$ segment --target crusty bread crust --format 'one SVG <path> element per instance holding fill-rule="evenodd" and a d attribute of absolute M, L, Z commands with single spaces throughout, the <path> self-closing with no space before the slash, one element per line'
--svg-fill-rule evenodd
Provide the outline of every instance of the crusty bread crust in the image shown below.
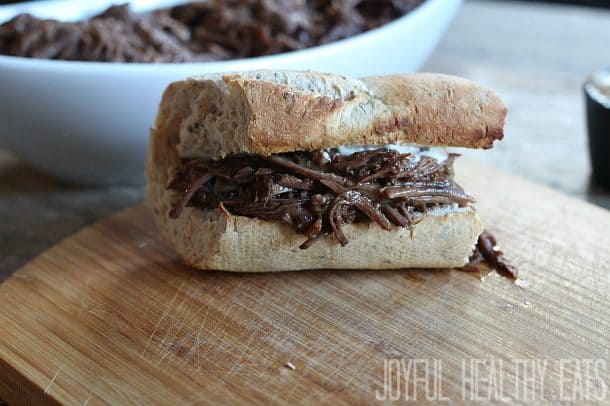
<path fill-rule="evenodd" d="M 189 93 L 189 101 L 177 100 L 183 109 L 178 150 L 182 157 L 220 158 L 233 153 L 255 153 L 265 155 L 275 153 L 333 147 L 341 145 L 379 145 L 395 143 L 480 148 L 491 148 L 495 140 L 502 139 L 506 108 L 495 92 L 483 86 L 461 78 L 439 74 L 417 73 L 365 78 L 360 80 L 324 73 L 291 71 L 285 72 L 255 71 L 225 75 L 213 74 L 174 83 L 168 89 L 168 93 Z M 162 104 L 169 102 L 170 98 L 164 96 Z"/>

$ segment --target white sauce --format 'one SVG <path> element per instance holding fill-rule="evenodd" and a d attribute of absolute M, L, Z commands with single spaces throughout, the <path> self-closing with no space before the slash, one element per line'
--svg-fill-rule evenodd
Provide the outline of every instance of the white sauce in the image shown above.
<path fill-rule="evenodd" d="M 323 152 L 322 150 L 322 155 L 324 160 L 327 162 L 328 162 L 332 159 L 331 158 L 328 152 L 324 150 Z"/>
<path fill-rule="evenodd" d="M 418 161 L 421 156 L 427 156 L 435 159 L 440 163 L 444 162 L 449 157 L 446 148 L 440 147 L 431 147 L 424 150 L 420 146 L 409 144 L 390 144 L 386 145 L 364 145 L 342 146 L 336 147 L 340 155 L 350 155 L 357 152 L 373 150 L 380 148 L 385 148 L 398 151 L 400 153 L 412 153 Z"/>

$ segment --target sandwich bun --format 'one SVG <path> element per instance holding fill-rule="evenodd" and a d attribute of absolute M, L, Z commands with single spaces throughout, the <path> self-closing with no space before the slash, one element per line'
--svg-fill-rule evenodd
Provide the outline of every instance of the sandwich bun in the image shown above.
<path fill-rule="evenodd" d="M 483 226 L 473 207 L 444 206 L 419 215 L 419 222 L 411 229 L 396 227 L 387 232 L 372 222 L 348 224 L 343 227 L 349 242 L 344 248 L 334 238 L 324 238 L 305 251 L 297 248 L 306 238 L 281 222 L 232 215 L 219 209 L 208 210 L 186 207 L 178 219 L 169 218 L 168 211 L 178 195 L 166 187 L 184 158 L 217 159 L 235 153 L 269 154 L 350 145 L 382 145 L 394 143 L 412 143 L 428 146 L 491 147 L 494 141 L 502 138 L 506 109 L 497 95 L 489 89 L 463 79 L 438 74 L 410 74 L 368 78 L 357 80 L 335 75 L 309 72 L 259 72 L 208 75 L 171 84 L 164 93 L 152 133 L 147 163 L 147 198 L 163 238 L 186 263 L 200 269 L 259 272 L 324 268 L 432 268 L 459 267 L 466 264 Z"/>

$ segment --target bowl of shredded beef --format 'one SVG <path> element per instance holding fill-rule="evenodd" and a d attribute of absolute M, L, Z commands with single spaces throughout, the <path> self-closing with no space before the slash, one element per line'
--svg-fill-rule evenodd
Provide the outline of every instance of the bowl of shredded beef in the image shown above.
<path fill-rule="evenodd" d="M 81 2 L 74 0 L 57 0 L 0 6 L 0 145 L 42 169 L 66 179 L 89 183 L 138 182 L 143 180 L 142 171 L 149 129 L 164 88 L 173 81 L 204 73 L 268 69 L 308 69 L 349 75 L 356 77 L 418 70 L 440 39 L 459 8 L 461 0 L 214 0 L 195 1 L 142 0 L 125 3 L 114 1 Z"/>
<path fill-rule="evenodd" d="M 295 1 L 277 0 L 211 0 L 186 3 L 145 12 L 136 12 L 127 4 L 113 5 L 91 17 L 72 22 L 40 18 L 23 12 L 0 26 L 0 54 L 47 59 L 112 62 L 148 62 L 153 63 L 176 62 L 200 62 L 255 57 L 293 51 L 330 43 L 379 27 L 414 10 L 424 0 L 374 0 L 344 1 L 320 0 Z"/>

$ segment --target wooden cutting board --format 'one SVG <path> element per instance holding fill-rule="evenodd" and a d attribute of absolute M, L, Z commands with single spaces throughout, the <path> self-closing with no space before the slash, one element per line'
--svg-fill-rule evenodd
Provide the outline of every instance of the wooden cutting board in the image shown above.
<path fill-rule="evenodd" d="M 0 397 L 15 404 L 47 404 L 53 401 L 70 404 L 295 403 L 368 403 L 384 398 L 386 367 L 390 372 L 401 400 L 425 397 L 426 384 L 440 383 L 440 389 L 427 395 L 447 397 L 458 403 L 476 400 L 473 396 L 489 396 L 493 373 L 505 380 L 496 400 L 557 399 L 561 396 L 578 395 L 569 384 L 587 358 L 597 362 L 596 394 L 610 383 L 610 212 L 471 162 L 461 162 L 457 172 L 467 191 L 479 198 L 478 209 L 521 274 L 517 284 L 492 272 L 486 276 L 456 271 L 312 271 L 272 274 L 238 274 L 193 271 L 181 265 L 159 239 L 146 208 L 137 205 L 76 233 L 26 265 L 0 286 Z M 545 380 L 529 380 L 519 372 L 517 359 L 547 361 Z M 561 370 L 560 359 L 576 359 Z M 412 371 L 421 379 L 414 383 Z"/>

